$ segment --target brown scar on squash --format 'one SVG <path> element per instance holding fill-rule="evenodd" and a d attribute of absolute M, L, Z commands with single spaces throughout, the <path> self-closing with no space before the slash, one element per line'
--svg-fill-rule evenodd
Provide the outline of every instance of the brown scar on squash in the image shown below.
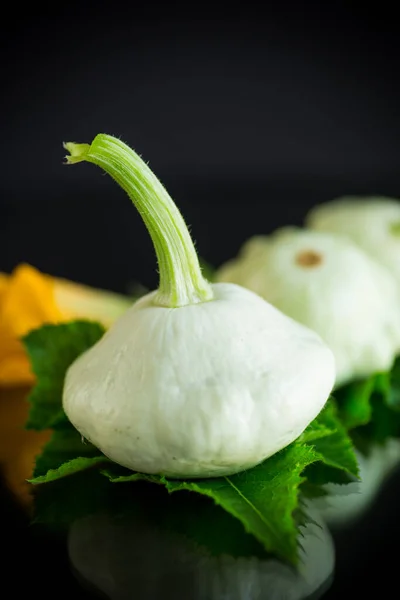
<path fill-rule="evenodd" d="M 313 250 L 303 250 L 296 255 L 295 259 L 295 263 L 303 267 L 310 268 L 320 265 L 323 261 L 323 258 L 321 254 Z"/>

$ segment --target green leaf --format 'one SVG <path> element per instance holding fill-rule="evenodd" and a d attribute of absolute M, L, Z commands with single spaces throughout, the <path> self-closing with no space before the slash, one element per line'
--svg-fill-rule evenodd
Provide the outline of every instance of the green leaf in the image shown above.
<path fill-rule="evenodd" d="M 359 466 L 354 451 L 354 447 L 351 439 L 345 427 L 340 420 L 337 407 L 335 401 L 331 398 L 316 419 L 320 426 L 325 427 L 330 433 L 325 436 L 321 436 L 313 440 L 313 445 L 315 449 L 323 458 L 320 465 L 321 469 L 325 466 L 345 472 L 357 477 L 359 474 Z M 327 482 L 333 481 L 327 477 Z"/>
<path fill-rule="evenodd" d="M 400 438 L 400 414 L 397 410 L 395 411 L 385 403 L 376 398 L 373 405 L 373 438 L 377 443 L 382 444 L 386 442 L 390 438 Z"/>
<path fill-rule="evenodd" d="M 324 408 L 317 417 L 308 427 L 302 435 L 298 438 L 297 443 L 307 443 L 312 445 L 322 459 L 308 466 L 304 473 L 307 481 L 302 487 L 303 493 L 309 497 L 324 495 L 324 490 L 320 487 L 328 483 L 349 483 L 359 476 L 359 468 L 354 449 L 353 441 L 339 417 L 336 401 L 331 397 L 327 402 Z"/>
<path fill-rule="evenodd" d="M 340 407 L 340 414 L 342 422 L 347 429 L 351 429 L 368 423 L 372 417 L 371 396 L 375 389 L 377 382 L 375 375 L 367 379 L 360 381 L 350 383 L 338 389 L 335 393 L 335 397 Z"/>
<path fill-rule="evenodd" d="M 350 432 L 354 443 L 357 449 L 367 456 L 375 444 L 382 444 L 388 439 L 394 437 L 400 437 L 400 357 L 395 362 L 391 371 L 373 375 L 367 379 L 349 384 L 337 390 L 335 394 L 339 407 L 339 414 L 343 424 Z"/>
<path fill-rule="evenodd" d="M 49 428 L 61 426 L 67 419 L 62 408 L 62 392 L 66 373 L 68 368 L 77 357 L 92 346 L 102 337 L 105 332 L 104 328 L 98 323 L 87 321 L 75 321 L 70 323 L 55 325 L 45 325 L 27 334 L 22 340 L 30 359 L 33 372 L 36 376 L 37 382 L 30 394 L 28 399 L 31 405 L 28 419 L 26 425 L 27 429 L 43 430 Z"/>
<path fill-rule="evenodd" d="M 400 411 L 400 356 L 396 360 L 390 373 L 389 385 L 388 386 L 387 379 L 384 382 L 385 385 L 384 390 L 386 401 L 388 406 L 395 411 Z"/>
<path fill-rule="evenodd" d="M 54 430 L 51 438 L 44 448 L 41 454 L 37 457 L 33 477 L 29 481 L 33 484 L 45 483 L 51 481 L 73 474 L 93 466 L 109 462 L 109 459 L 102 454 L 95 446 L 85 440 L 71 424 L 69 424 L 61 429 Z"/>
<path fill-rule="evenodd" d="M 33 484 L 38 484 L 51 482 L 66 476 L 69 476 L 108 461 L 103 455 L 91 458 L 87 457 L 79 457 L 61 465 L 61 466 L 56 469 L 50 469 L 45 475 L 36 477 L 28 481 Z"/>
<path fill-rule="evenodd" d="M 325 421 L 324 414 L 327 409 L 326 405 L 320 414 L 320 415 L 315 418 L 308 426 L 305 430 L 299 437 L 297 440 L 298 443 L 310 443 L 330 435 L 335 432 L 335 428 L 328 427 Z"/>
<path fill-rule="evenodd" d="M 319 455 L 310 447 L 306 445 L 292 444 L 252 469 L 232 476 L 188 481 L 172 480 L 163 477 L 157 478 L 136 473 L 129 475 L 112 477 L 109 472 L 104 473 L 115 483 L 142 480 L 156 481 L 165 486 L 170 493 L 183 490 L 190 491 L 207 496 L 241 522 L 245 530 L 261 542 L 266 550 L 285 560 L 295 563 L 298 557 L 298 530 L 294 514 L 299 505 L 299 497 L 298 488 L 304 480 L 301 474 L 306 466 L 320 459 Z"/>
<path fill-rule="evenodd" d="M 371 397 L 372 417 L 370 422 L 364 426 L 356 428 L 351 432 L 355 445 L 360 452 L 367 456 L 371 453 L 372 448 L 377 445 L 383 445 L 389 438 L 400 438 L 400 412 L 391 409 L 383 399 L 381 395 L 376 394 Z"/>

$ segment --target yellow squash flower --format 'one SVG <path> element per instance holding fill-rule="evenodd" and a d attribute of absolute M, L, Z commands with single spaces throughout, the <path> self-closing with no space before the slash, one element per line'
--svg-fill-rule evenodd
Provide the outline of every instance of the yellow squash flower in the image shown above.
<path fill-rule="evenodd" d="M 51 277 L 26 264 L 21 264 L 9 276 L 0 272 L 0 463 L 1 473 L 8 487 L 13 494 L 26 508 L 30 507 L 30 487 L 26 480 L 32 475 L 35 459 L 51 435 L 49 430 L 40 432 L 24 430 L 24 424 L 28 416 L 29 404 L 25 399 L 34 380 L 29 361 L 19 337 L 46 323 L 57 323 L 79 318 L 86 318 L 100 321 L 106 328 L 132 304 L 132 300 L 114 293 L 95 289 L 66 280 Z"/>
<path fill-rule="evenodd" d="M 107 327 L 132 304 L 132 300 L 127 297 L 103 290 L 99 290 L 63 279 L 51 277 L 26 264 L 20 264 L 10 276 L 0 273 L 0 386 L 28 385 L 33 383 L 34 379 L 26 354 L 20 340 L 21 336 L 46 323 L 58 323 L 80 318 L 87 318 L 99 321 Z"/>

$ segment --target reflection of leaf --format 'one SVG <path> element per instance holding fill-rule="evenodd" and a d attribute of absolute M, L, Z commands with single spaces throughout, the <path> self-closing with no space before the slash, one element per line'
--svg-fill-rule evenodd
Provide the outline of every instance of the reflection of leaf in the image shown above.
<path fill-rule="evenodd" d="M 88 321 L 75 321 L 70 323 L 55 325 L 45 325 L 28 333 L 22 340 L 28 354 L 37 382 L 28 398 L 31 406 L 26 428 L 40 430 L 61 425 L 67 420 L 62 407 L 62 393 L 65 375 L 68 368 L 76 358 L 93 345 L 101 338 L 105 331 L 101 324 Z"/>

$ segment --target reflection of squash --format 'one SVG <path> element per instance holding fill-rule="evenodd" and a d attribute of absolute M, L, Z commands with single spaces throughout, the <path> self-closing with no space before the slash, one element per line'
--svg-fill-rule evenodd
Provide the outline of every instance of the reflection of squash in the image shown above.
<path fill-rule="evenodd" d="M 263 559 L 255 556 L 235 557 L 228 554 L 214 555 L 199 547 L 182 534 L 161 524 L 168 522 L 168 508 L 164 507 L 165 512 L 160 522 L 159 515 L 154 519 L 151 510 L 145 514 L 140 509 L 117 519 L 106 513 L 93 515 L 75 521 L 68 532 L 68 554 L 75 572 L 85 586 L 107 598 L 139 598 L 143 600 L 166 597 L 175 599 L 218 600 L 222 598 L 233 600 L 261 598 L 295 600 L 301 600 L 321 598 L 331 583 L 335 565 L 335 553 L 333 539 L 317 512 L 310 510 L 311 521 L 302 527 L 299 571 L 295 570 L 290 566 L 273 558 Z M 236 545 L 235 535 L 226 541 L 227 550 L 231 540 Z"/>
<path fill-rule="evenodd" d="M 38 432 L 24 430 L 24 424 L 27 418 L 29 407 L 26 397 L 29 390 L 25 388 L 14 389 L 0 389 L 0 464 L 1 474 L 10 490 L 19 502 L 29 509 L 31 500 L 30 485 L 26 481 L 32 474 L 35 459 L 50 436 L 50 431 Z"/>

